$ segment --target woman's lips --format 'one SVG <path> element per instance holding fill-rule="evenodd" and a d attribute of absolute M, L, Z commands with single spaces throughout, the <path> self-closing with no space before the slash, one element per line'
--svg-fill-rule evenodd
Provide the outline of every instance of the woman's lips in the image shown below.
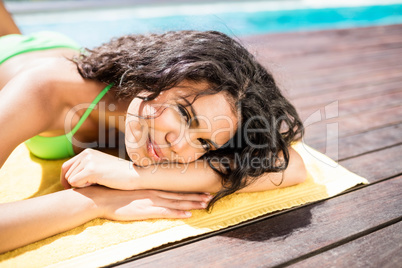
<path fill-rule="evenodd" d="M 160 149 L 157 145 L 156 143 L 152 142 L 150 135 L 148 138 L 147 145 L 147 150 L 149 155 L 157 160 L 161 160 L 163 158 L 163 154 Z"/>

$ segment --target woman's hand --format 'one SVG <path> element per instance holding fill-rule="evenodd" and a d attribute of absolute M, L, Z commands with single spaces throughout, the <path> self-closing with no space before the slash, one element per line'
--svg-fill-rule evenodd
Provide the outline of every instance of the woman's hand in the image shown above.
<path fill-rule="evenodd" d="M 112 220 L 139 220 L 155 218 L 187 218 L 191 216 L 187 210 L 204 208 L 211 198 L 208 194 L 189 194 L 147 190 L 122 191 L 99 186 L 91 186 L 84 188 L 69 189 L 30 199 L 0 204 L 0 249 L 0 253 L 8 251 L 73 228 L 96 218 L 104 218 Z"/>
<path fill-rule="evenodd" d="M 207 207 L 208 203 L 212 198 L 210 194 L 188 193 L 180 193 L 152 190 L 143 190 L 125 191 L 110 189 L 99 186 L 92 186 L 85 189 L 79 189 L 79 191 L 87 192 L 88 189 L 93 196 L 88 197 L 93 199 L 96 205 L 101 211 L 100 217 L 112 220 L 128 221 L 131 220 L 139 220 L 155 218 L 188 218 L 192 214 L 187 210 L 198 209 L 203 209 Z"/>
<path fill-rule="evenodd" d="M 131 162 L 93 149 L 87 149 L 64 163 L 61 170 L 61 184 L 66 188 L 70 188 L 71 186 L 80 188 L 94 184 L 98 184 L 106 186 L 110 188 L 125 190 L 135 190 L 134 182 L 138 175 Z"/>

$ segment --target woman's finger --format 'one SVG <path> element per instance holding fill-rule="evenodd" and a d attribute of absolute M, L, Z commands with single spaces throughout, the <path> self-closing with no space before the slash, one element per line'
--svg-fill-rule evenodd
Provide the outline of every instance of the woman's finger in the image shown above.
<path fill-rule="evenodd" d="M 88 179 L 88 176 L 86 175 L 84 170 L 82 169 L 78 171 L 78 167 L 77 170 L 76 168 L 77 172 L 75 172 L 68 178 L 68 182 L 74 187 L 81 188 L 86 187 L 92 184 Z"/>
<path fill-rule="evenodd" d="M 212 195 L 203 193 L 202 194 L 196 193 L 188 193 L 180 192 L 182 193 L 177 192 L 157 191 L 156 192 L 156 193 L 159 197 L 167 199 L 179 200 L 192 201 L 198 201 L 209 202 L 213 197 Z"/>
<path fill-rule="evenodd" d="M 170 209 L 183 210 L 203 209 L 204 209 L 208 206 L 208 202 L 202 201 L 188 201 L 184 200 L 166 199 L 162 199 L 161 202 L 160 206 L 165 207 Z M 159 206 L 159 201 L 158 204 Z"/>
<path fill-rule="evenodd" d="M 80 181 L 80 178 L 81 180 L 83 176 L 75 176 L 78 174 L 82 174 L 83 171 L 85 167 L 78 159 L 70 168 L 67 172 L 65 176 L 65 178 L 70 185 L 74 187 L 76 187 L 79 185 Z"/>
<path fill-rule="evenodd" d="M 155 196 L 151 198 L 150 199 L 150 200 L 155 207 L 162 207 L 171 209 L 182 210 L 203 209 L 207 207 L 209 200 L 200 200 L 196 201 L 188 200 L 183 200 L 171 198 L 164 198 L 160 196 Z"/>
<path fill-rule="evenodd" d="M 80 162 L 81 154 L 79 154 L 75 156 L 68 160 L 62 164 L 62 173 L 63 177 L 64 177 L 68 176 L 68 172 L 72 167 L 75 163 L 75 165 Z"/>
<path fill-rule="evenodd" d="M 66 177 L 67 176 L 67 172 L 70 170 L 72 165 L 77 162 L 77 160 L 79 157 L 79 155 L 77 155 L 63 163 L 61 169 L 60 181 L 62 185 L 63 185 L 65 189 L 70 188 L 71 188 Z"/>
<path fill-rule="evenodd" d="M 81 166 L 82 160 L 79 156 L 78 159 L 77 157 L 73 163 L 72 163 L 68 169 L 65 174 L 66 179 L 69 180 L 69 178 L 74 174 L 72 173 L 76 173 L 76 171 L 77 167 Z"/>
<path fill-rule="evenodd" d="M 62 166 L 63 167 L 69 168 L 80 156 L 80 154 L 78 154 L 73 157 L 64 162 Z"/>
<path fill-rule="evenodd" d="M 189 211 L 182 210 L 163 207 L 154 207 L 148 211 L 154 215 L 150 218 L 173 218 L 171 219 L 178 218 L 188 218 L 192 216 L 192 213 Z M 146 217 L 149 218 L 149 217 L 150 216 Z"/>

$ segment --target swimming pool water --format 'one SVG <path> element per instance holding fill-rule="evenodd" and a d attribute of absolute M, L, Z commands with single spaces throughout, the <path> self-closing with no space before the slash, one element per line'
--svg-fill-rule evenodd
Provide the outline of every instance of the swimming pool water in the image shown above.
<path fill-rule="evenodd" d="M 103 18 L 89 16 L 85 19 L 62 21 L 64 20 L 45 20 L 41 23 L 40 19 L 33 23 L 27 19 L 18 21 L 18 15 L 15 20 L 25 34 L 43 30 L 51 30 L 64 33 L 73 38 L 83 45 L 89 47 L 93 47 L 114 37 L 131 33 L 161 32 L 171 30 L 195 29 L 200 30 L 216 30 L 224 32 L 230 35 L 240 36 L 279 32 L 300 31 L 339 28 L 343 28 L 402 23 L 402 4 L 385 5 L 329 8 L 307 8 L 245 12 L 228 12 L 212 14 L 190 15 L 129 17 L 125 16 L 120 17 L 103 15 Z"/>

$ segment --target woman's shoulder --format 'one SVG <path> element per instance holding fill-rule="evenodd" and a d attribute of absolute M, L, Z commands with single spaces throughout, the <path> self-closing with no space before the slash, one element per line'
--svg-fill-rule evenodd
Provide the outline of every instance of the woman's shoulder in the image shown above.
<path fill-rule="evenodd" d="M 31 103 L 36 103 L 36 107 L 42 107 L 43 111 L 46 111 L 46 117 L 52 117 L 55 123 L 54 128 L 58 128 L 62 121 L 61 118 L 70 110 L 78 104 L 87 103 L 91 103 L 102 90 L 106 86 L 102 83 L 83 78 L 78 71 L 75 63 L 65 58 L 49 58 L 47 59 L 38 60 L 36 64 L 22 70 L 10 80 L 2 90 L 18 95 L 22 102 L 24 98 Z"/>
<path fill-rule="evenodd" d="M 76 104 L 90 101 L 103 89 L 104 84 L 89 79 L 85 79 L 80 75 L 74 62 L 65 58 L 47 58 L 36 61 L 35 65 L 22 71 L 17 75 L 19 79 L 27 80 L 27 88 L 32 91 L 36 91 L 41 94 L 42 97 L 48 97 L 54 100 L 58 100 L 62 102 L 66 105 L 74 106 Z"/>
<path fill-rule="evenodd" d="M 23 53 L 15 55 L 0 64 L 0 84 L 5 84 L 9 80 L 27 70 L 36 69 L 34 68 L 41 67 L 42 63 L 50 62 L 56 59 L 63 59 L 65 60 L 70 59 L 79 54 L 76 50 L 61 48 L 57 49 L 53 49 L 33 51 Z"/>
<path fill-rule="evenodd" d="M 4 89 L 9 92 L 14 91 L 13 95 L 17 94 L 21 102 L 28 102 L 35 105 L 35 107 L 42 107 L 34 112 L 40 114 L 51 121 L 46 130 L 58 130 L 63 129 L 66 116 L 73 109 L 77 109 L 78 105 L 91 103 L 105 87 L 105 84 L 88 79 L 84 79 L 79 73 L 75 63 L 69 60 L 60 58 L 61 59 L 52 59 L 44 60 L 31 68 L 26 69 L 18 73 L 8 84 Z M 85 110 L 80 109 L 76 114 L 80 117 Z"/>

